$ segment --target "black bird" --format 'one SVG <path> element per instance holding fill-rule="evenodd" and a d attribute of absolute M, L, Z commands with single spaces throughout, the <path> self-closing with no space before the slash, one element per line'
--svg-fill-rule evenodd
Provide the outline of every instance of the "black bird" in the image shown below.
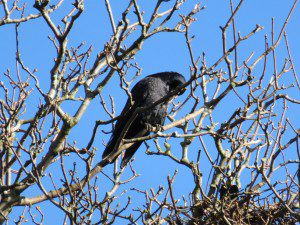
<path fill-rule="evenodd" d="M 226 197 L 228 193 L 228 189 L 227 186 L 223 184 L 220 189 L 219 191 L 220 197 L 221 200 L 225 198 L 225 195 Z"/>
<path fill-rule="evenodd" d="M 121 114 L 121 116 L 117 121 L 111 137 L 102 156 L 104 158 L 109 155 L 109 154 L 118 150 L 120 144 L 120 140 L 118 140 L 126 124 L 131 118 L 137 108 L 142 107 L 147 107 L 164 97 L 181 85 L 186 82 L 185 78 L 180 74 L 176 72 L 161 72 L 146 77 L 141 80 L 132 88 L 131 92 L 133 104 L 132 106 L 129 98 Z M 168 102 L 172 99 L 170 98 L 148 110 L 139 113 L 134 119 L 127 130 L 126 134 L 124 135 L 124 139 L 128 139 L 146 136 L 150 134 L 149 130 L 147 129 L 147 125 L 156 126 L 161 126 L 164 124 L 167 114 Z M 127 149 L 121 163 L 121 169 L 126 165 L 142 143 L 141 141 L 135 143 Z M 179 91 L 177 95 L 181 95 L 186 90 L 184 89 Z"/>
<path fill-rule="evenodd" d="M 231 185 L 230 189 L 229 190 L 230 198 L 232 199 L 236 199 L 238 197 L 239 189 L 237 185 Z"/>
<path fill-rule="evenodd" d="M 238 197 L 238 194 L 239 190 L 237 185 L 231 185 L 229 189 L 229 191 L 226 185 L 222 185 L 219 191 L 220 197 L 221 200 L 225 198 L 225 197 L 229 195 L 230 199 L 232 200 Z"/>

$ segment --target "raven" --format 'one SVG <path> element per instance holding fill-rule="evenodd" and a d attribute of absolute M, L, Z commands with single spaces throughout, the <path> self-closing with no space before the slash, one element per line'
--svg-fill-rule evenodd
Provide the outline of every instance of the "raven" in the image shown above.
<path fill-rule="evenodd" d="M 167 113 L 168 103 L 171 99 L 171 98 L 151 108 L 136 115 L 129 127 L 124 135 L 124 128 L 126 124 L 131 118 L 137 108 L 150 106 L 154 103 L 167 95 L 178 87 L 186 82 L 185 78 L 180 74 L 176 72 L 162 72 L 147 76 L 138 82 L 131 90 L 131 99 L 129 98 L 122 112 L 120 117 L 117 121 L 111 137 L 102 156 L 103 159 L 110 154 L 117 151 L 120 145 L 119 137 L 123 134 L 124 139 L 128 139 L 146 136 L 150 134 L 150 132 L 147 128 L 148 125 L 155 126 L 163 126 Z M 126 165 L 142 143 L 142 141 L 136 142 L 126 150 L 125 154 L 122 160 L 121 167 L 122 169 Z M 186 89 L 182 89 L 176 95 L 181 95 Z"/>

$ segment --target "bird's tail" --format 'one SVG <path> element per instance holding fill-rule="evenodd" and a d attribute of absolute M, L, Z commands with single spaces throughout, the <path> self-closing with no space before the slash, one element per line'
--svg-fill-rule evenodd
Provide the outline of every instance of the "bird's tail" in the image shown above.
<path fill-rule="evenodd" d="M 132 143 L 134 144 L 127 149 L 126 150 L 120 166 L 121 168 L 125 167 L 135 153 L 142 143 L 144 141 L 139 141 L 134 143 Z M 113 135 L 109 141 L 102 155 L 102 159 L 106 158 L 109 155 L 114 152 L 118 150 L 120 142 L 119 144 L 118 141 L 118 137 L 117 135 Z M 148 132 L 144 133 L 140 133 L 145 130 L 143 128 L 141 131 L 137 130 L 136 131 L 139 135 L 136 136 L 142 136 L 147 135 L 150 133 Z M 115 159 L 114 158 L 111 162 L 111 163 L 114 162 Z M 133 138 L 135 137 L 134 135 Z M 130 136 L 129 138 L 131 138 Z"/>
<path fill-rule="evenodd" d="M 120 166 L 121 168 L 125 167 L 135 153 L 142 143 L 143 142 L 136 142 L 125 151 L 125 154 L 123 158 Z M 106 158 L 108 155 L 117 150 L 116 142 L 117 142 L 113 136 L 112 138 L 108 143 L 105 150 L 104 151 L 102 155 L 102 159 Z M 114 162 L 114 160 L 111 161 Z"/>
<path fill-rule="evenodd" d="M 112 137 L 109 141 L 102 155 L 102 159 L 103 159 L 113 152 L 115 150 L 116 146 L 117 138 L 116 139 L 113 135 Z"/>
<path fill-rule="evenodd" d="M 120 167 L 121 169 L 127 165 L 127 164 L 135 153 L 142 143 L 141 141 L 139 142 L 134 143 L 132 146 L 130 146 L 125 152 L 125 154 L 122 160 Z"/>

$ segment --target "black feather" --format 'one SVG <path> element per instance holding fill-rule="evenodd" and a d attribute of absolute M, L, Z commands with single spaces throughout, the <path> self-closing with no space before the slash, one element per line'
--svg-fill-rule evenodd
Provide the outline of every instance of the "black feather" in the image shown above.
<path fill-rule="evenodd" d="M 140 81 L 132 88 L 131 93 L 133 102 L 132 106 L 129 98 L 121 114 L 121 117 L 117 121 L 112 135 L 102 156 L 104 158 L 113 152 L 117 151 L 119 147 L 119 138 L 122 133 L 127 121 L 129 121 L 137 108 L 142 107 L 147 107 L 164 97 L 179 86 L 185 83 L 185 78 L 181 74 L 174 72 L 163 72 L 147 76 Z M 170 99 L 146 111 L 139 113 L 130 125 L 123 138 L 128 139 L 150 135 L 147 129 L 146 124 L 149 124 L 153 126 L 162 125 L 164 124 L 167 113 L 168 102 Z M 124 157 L 120 167 L 124 167 L 129 161 L 142 143 L 143 142 L 136 142 L 126 150 Z M 182 94 L 185 91 L 180 91 L 178 95 Z"/>
<path fill-rule="evenodd" d="M 230 185 L 230 186 L 229 190 L 226 185 L 222 185 L 219 191 L 220 197 L 221 200 L 228 196 L 229 196 L 231 200 L 236 199 L 238 197 L 239 189 L 237 185 Z"/>

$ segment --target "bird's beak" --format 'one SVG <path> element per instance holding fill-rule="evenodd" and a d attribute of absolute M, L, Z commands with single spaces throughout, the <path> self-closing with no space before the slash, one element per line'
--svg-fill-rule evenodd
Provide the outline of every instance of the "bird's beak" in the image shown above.
<path fill-rule="evenodd" d="M 182 95 L 187 89 L 186 87 L 182 89 L 181 89 L 178 94 L 178 95 Z"/>

